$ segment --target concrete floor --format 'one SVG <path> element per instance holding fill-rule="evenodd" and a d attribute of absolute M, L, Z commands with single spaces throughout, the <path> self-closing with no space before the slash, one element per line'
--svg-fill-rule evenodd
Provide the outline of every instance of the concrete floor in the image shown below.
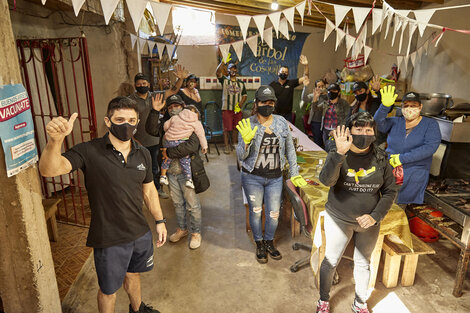
<path fill-rule="evenodd" d="M 309 253 L 305 251 L 292 251 L 291 244 L 296 241 L 308 243 L 310 239 L 303 237 L 291 238 L 288 224 L 285 220 L 278 229 L 276 237 L 277 245 L 284 258 L 279 261 L 269 260 L 267 265 L 258 265 L 254 255 L 254 244 L 250 236 L 245 231 L 245 209 L 242 202 L 239 173 L 236 167 L 235 154 L 217 156 L 213 150 L 206 167 L 212 188 L 200 195 L 203 213 L 202 246 L 197 250 L 191 251 L 186 240 L 173 244 L 169 242 L 155 252 L 155 270 L 142 275 L 142 288 L 143 300 L 164 313 L 260 312 L 279 313 L 314 312 L 318 294 L 310 268 L 303 269 L 296 273 L 291 273 L 289 267 L 298 259 Z M 433 313 L 452 312 L 456 313 L 470 312 L 470 274 L 465 282 L 464 294 L 460 299 L 451 295 L 459 251 L 444 239 L 431 245 L 438 251 L 436 255 L 420 257 L 414 286 L 386 289 L 381 282 L 382 269 L 380 267 L 376 287 L 369 301 L 369 306 L 375 313 L 386 312 L 420 312 Z M 91 255 L 63 302 L 64 313 L 80 313 L 97 312 L 96 294 L 98 286 Z M 350 305 L 354 296 L 354 287 L 351 262 L 343 259 L 338 268 L 341 279 L 339 284 L 333 287 L 331 294 L 332 312 L 351 312 Z M 168 219 L 168 232 L 172 233 L 176 226 L 171 200 L 162 200 L 163 213 Z M 122 288 L 117 292 L 116 313 L 128 312 L 128 297 Z"/>

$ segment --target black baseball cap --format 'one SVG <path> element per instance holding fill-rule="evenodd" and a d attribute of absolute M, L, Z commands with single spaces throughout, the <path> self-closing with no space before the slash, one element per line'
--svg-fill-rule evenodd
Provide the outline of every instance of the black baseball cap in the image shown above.
<path fill-rule="evenodd" d="M 142 73 L 138 73 L 135 75 L 134 82 L 137 82 L 139 80 L 145 80 L 149 82 L 149 78 L 145 75 Z"/>
<path fill-rule="evenodd" d="M 176 103 L 177 104 L 183 105 L 185 104 L 181 97 L 182 96 L 177 95 L 173 95 L 166 99 L 166 105 L 169 106 Z"/>
<path fill-rule="evenodd" d="M 368 85 L 364 82 L 356 82 L 353 84 L 352 91 L 355 92 L 361 90 L 359 89 L 363 89 L 367 90 L 368 89 Z"/>
<path fill-rule="evenodd" d="M 228 64 L 228 69 L 230 69 L 234 67 L 237 68 L 237 65 L 235 63 L 232 63 Z"/>
<path fill-rule="evenodd" d="M 402 102 L 409 101 L 415 101 L 421 103 L 420 97 L 419 93 L 413 92 L 409 92 L 405 94 L 402 99 Z"/>
<path fill-rule="evenodd" d="M 197 77 L 195 74 L 189 74 L 187 78 L 185 79 L 188 81 L 192 79 L 196 80 L 196 82 L 198 78 Z"/>
<path fill-rule="evenodd" d="M 258 100 L 263 102 L 266 101 L 270 100 L 277 101 L 277 99 L 274 90 L 271 86 L 265 85 L 263 85 L 258 88 L 255 94 L 255 98 Z"/>
<path fill-rule="evenodd" d="M 328 91 L 333 90 L 335 90 L 339 92 L 341 89 L 339 85 L 335 83 L 333 83 L 329 85 L 327 89 Z"/>

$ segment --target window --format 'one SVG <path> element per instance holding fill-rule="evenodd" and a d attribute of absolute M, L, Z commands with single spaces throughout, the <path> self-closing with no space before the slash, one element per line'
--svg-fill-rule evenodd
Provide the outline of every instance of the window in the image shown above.
<path fill-rule="evenodd" d="M 174 6 L 172 10 L 173 25 L 175 34 L 181 31 L 181 37 L 179 45 L 214 45 L 215 41 L 215 11 L 196 9 L 181 7 Z"/>

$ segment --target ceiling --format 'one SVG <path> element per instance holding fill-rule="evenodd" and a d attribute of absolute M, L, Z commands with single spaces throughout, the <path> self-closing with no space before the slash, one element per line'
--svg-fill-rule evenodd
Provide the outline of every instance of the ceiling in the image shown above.
<path fill-rule="evenodd" d="M 205 0 L 201 1 L 191 0 L 159 0 L 161 2 L 179 5 L 184 5 L 193 7 L 213 10 L 219 13 L 231 14 L 235 15 L 242 14 L 247 15 L 268 14 L 273 12 L 270 7 L 273 0 Z M 443 4 L 445 0 L 389 0 L 386 2 L 396 9 L 420 9 L 423 5 L 432 3 L 439 4 Z M 307 11 L 308 5 L 304 16 L 304 25 L 320 27 L 324 27 L 325 23 L 325 19 L 312 6 L 312 15 L 308 15 Z M 323 2 L 352 6 L 367 7 L 371 7 L 374 0 L 323 0 Z M 333 6 L 316 2 L 313 3 L 331 20 L 334 21 L 334 13 Z M 278 0 L 279 7 L 278 11 L 294 6 L 304 0 Z M 349 23 L 353 23 L 353 19 L 352 10 L 347 15 Z M 295 13 L 295 22 L 300 24 L 301 20 L 299 15 Z M 382 7 L 382 0 L 377 0 L 377 7 Z"/>

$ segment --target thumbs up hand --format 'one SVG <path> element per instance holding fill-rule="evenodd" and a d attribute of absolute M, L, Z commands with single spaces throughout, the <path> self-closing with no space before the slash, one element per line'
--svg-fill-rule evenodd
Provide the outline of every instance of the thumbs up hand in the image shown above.
<path fill-rule="evenodd" d="M 70 134 L 73 128 L 73 125 L 78 116 L 78 113 L 73 113 L 68 121 L 61 116 L 52 119 L 46 126 L 46 130 L 49 136 L 52 141 L 59 141 L 63 140 L 66 136 Z"/>

